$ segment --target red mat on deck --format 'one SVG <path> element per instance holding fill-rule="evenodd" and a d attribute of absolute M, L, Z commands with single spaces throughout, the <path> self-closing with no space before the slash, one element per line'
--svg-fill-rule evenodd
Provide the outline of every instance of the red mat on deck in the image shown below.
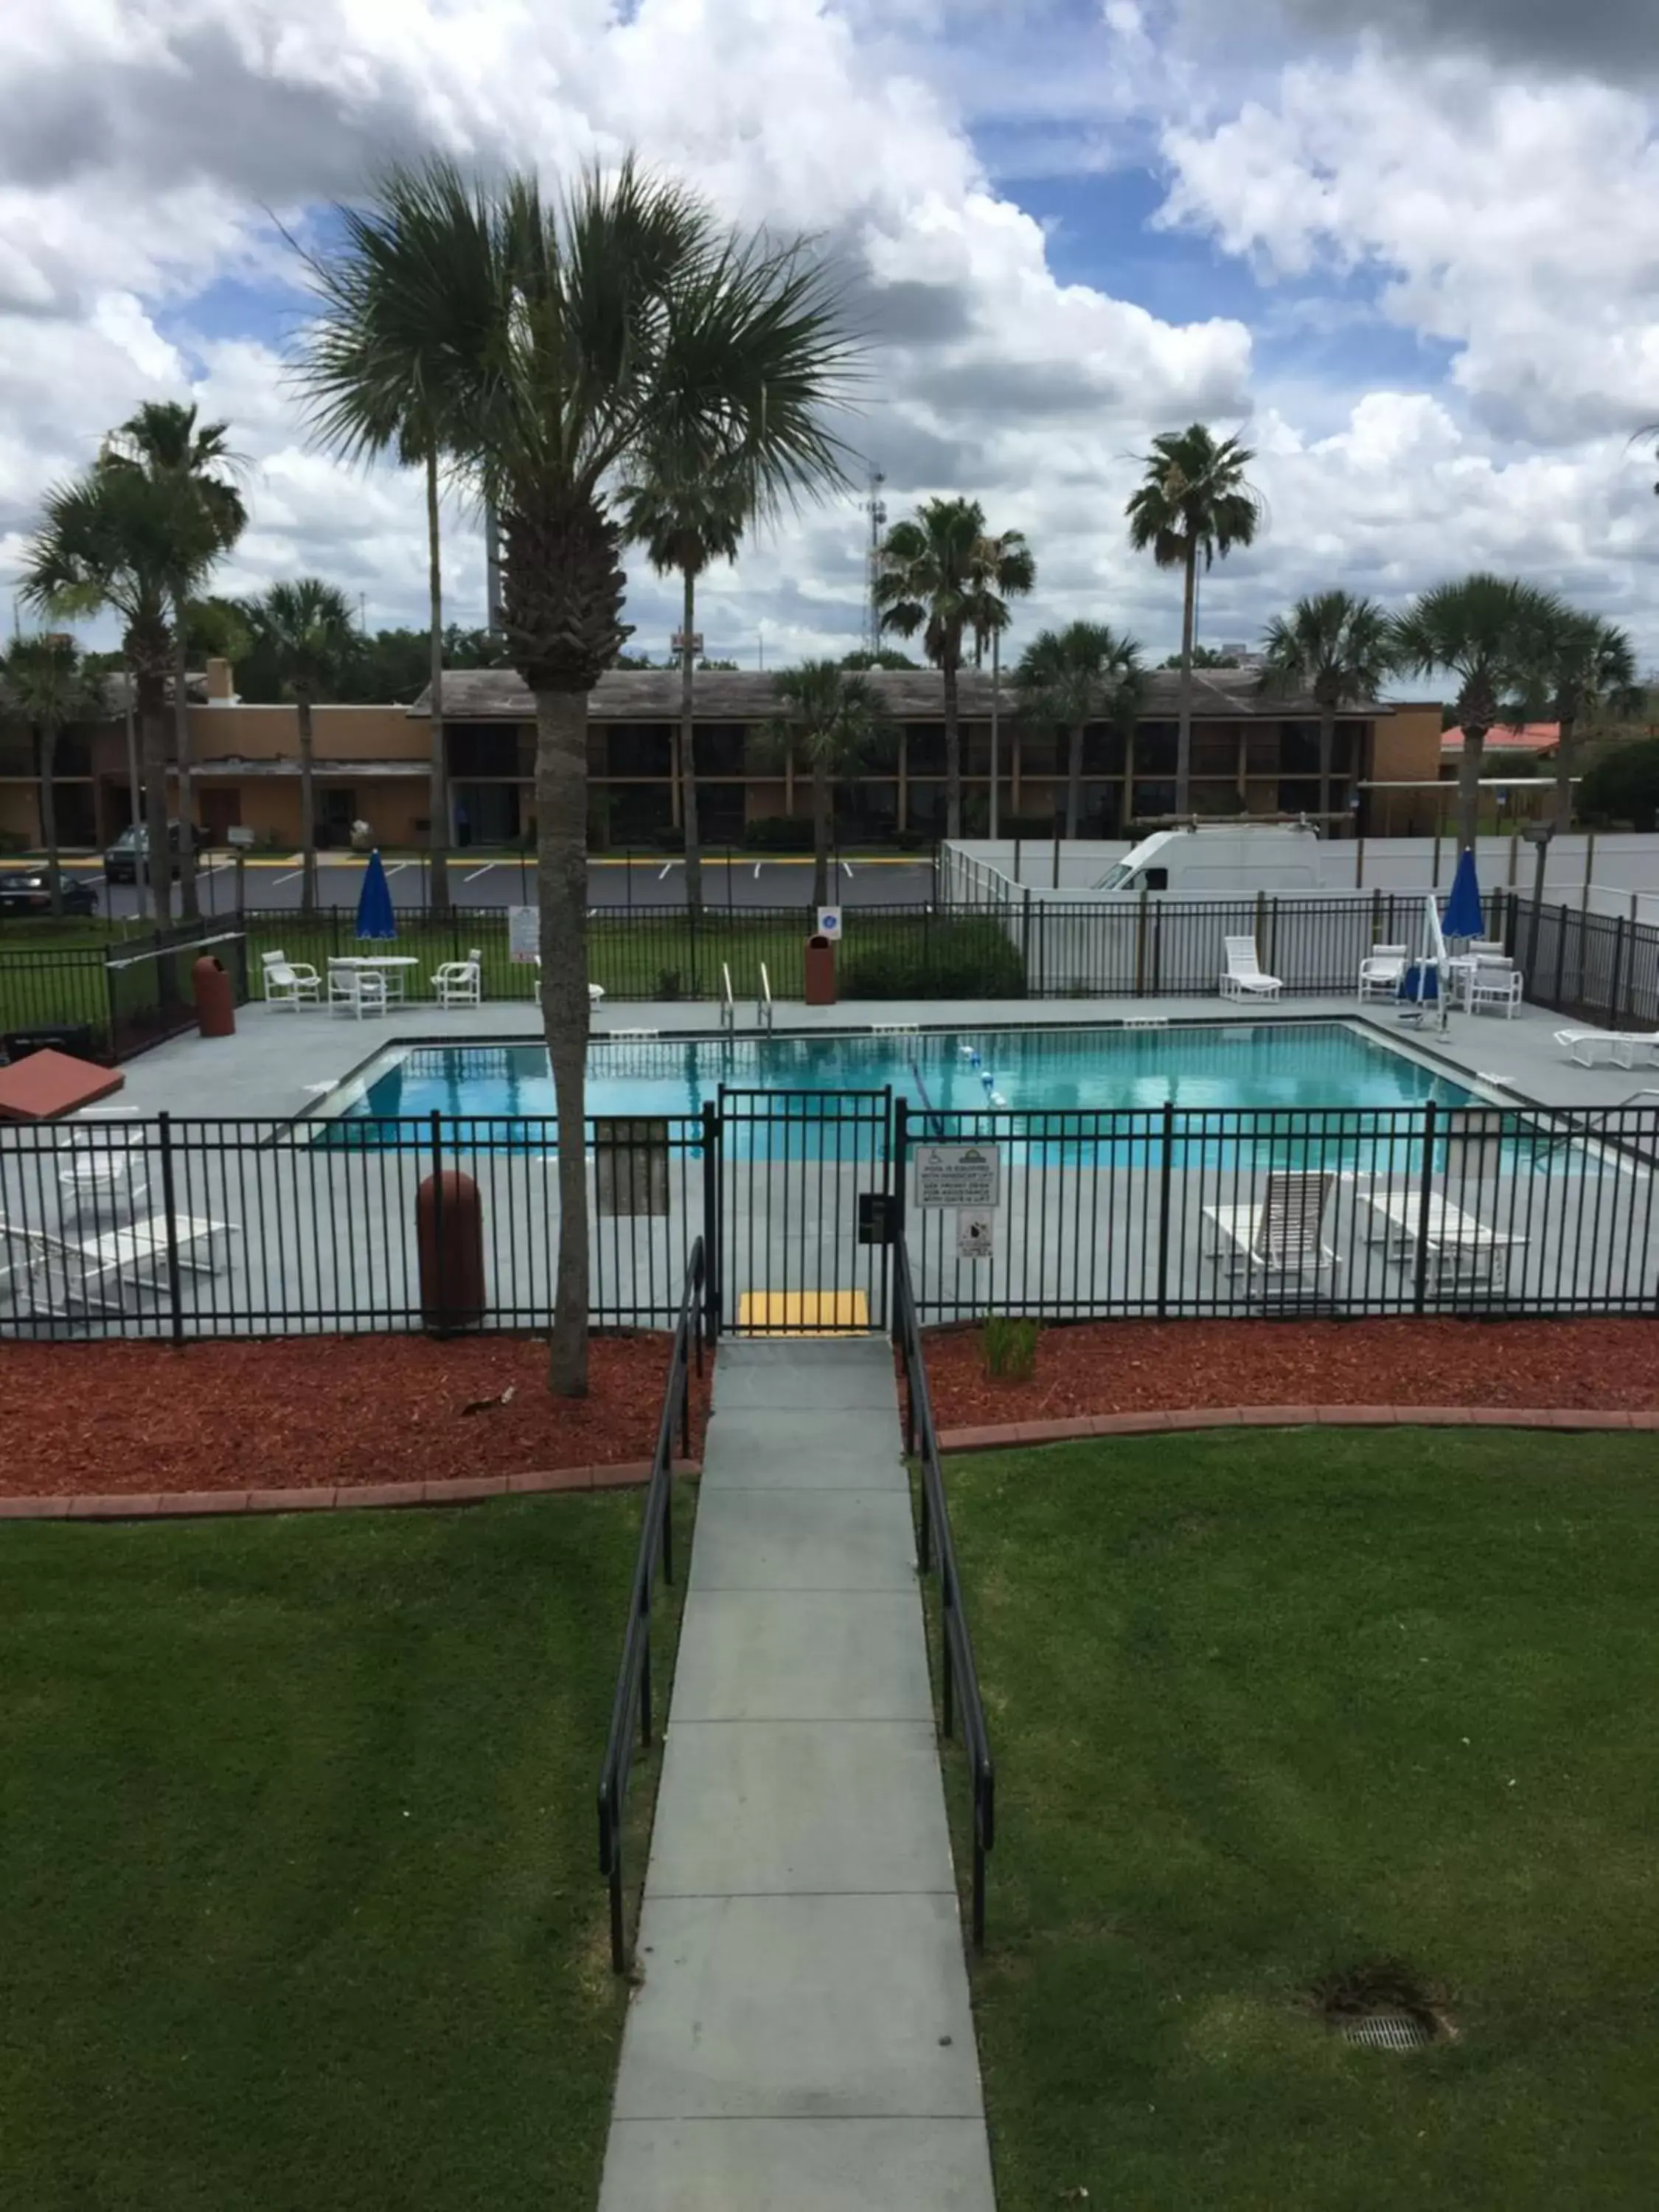
<path fill-rule="evenodd" d="M 0 1069 L 0 1121 L 44 1121 L 59 1118 L 108 1096 L 124 1087 L 124 1076 L 118 1071 L 88 1063 L 65 1054 L 46 1048 Z"/>

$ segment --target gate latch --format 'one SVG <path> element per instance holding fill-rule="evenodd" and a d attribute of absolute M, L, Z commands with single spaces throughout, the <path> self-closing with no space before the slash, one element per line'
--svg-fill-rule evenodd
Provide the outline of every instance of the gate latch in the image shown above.
<path fill-rule="evenodd" d="M 891 1200 L 890 1194 L 881 1192 L 866 1192 L 857 1194 L 857 1242 L 861 1245 L 887 1245 L 892 1242 Z"/>

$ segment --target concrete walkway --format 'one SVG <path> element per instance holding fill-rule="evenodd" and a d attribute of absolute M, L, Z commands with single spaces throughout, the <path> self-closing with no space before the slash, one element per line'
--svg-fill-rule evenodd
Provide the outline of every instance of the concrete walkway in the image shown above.
<path fill-rule="evenodd" d="M 626 2027 L 599 2212 L 993 2212 L 988 2147 L 935 1736 L 891 1352 L 878 1339 L 728 1342 L 721 1346 L 638 1949 L 642 1979 Z"/>

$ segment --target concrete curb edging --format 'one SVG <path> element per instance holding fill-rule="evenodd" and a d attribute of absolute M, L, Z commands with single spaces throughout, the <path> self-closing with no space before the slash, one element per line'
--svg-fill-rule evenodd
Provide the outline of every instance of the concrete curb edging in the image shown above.
<path fill-rule="evenodd" d="M 643 1486 L 652 1474 L 650 1462 L 625 1462 L 502 1476 L 304 1488 L 169 1493 L 0 1496 L 0 1520 L 106 1521 L 465 1504 L 500 1497 Z M 673 1471 L 678 1478 L 701 1474 L 697 1462 L 676 1460 Z"/>
<path fill-rule="evenodd" d="M 1616 1411 L 1401 1406 L 1272 1407 L 1255 1406 L 1138 1412 L 942 1430 L 938 1439 L 942 1453 L 969 1452 L 1095 1437 L 1140 1436 L 1232 1427 L 1478 1426 L 1577 1431 L 1659 1431 L 1659 1410 Z"/>

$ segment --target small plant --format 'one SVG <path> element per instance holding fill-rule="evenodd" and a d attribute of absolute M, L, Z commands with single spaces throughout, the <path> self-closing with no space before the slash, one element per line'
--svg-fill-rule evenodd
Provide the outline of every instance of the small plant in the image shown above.
<path fill-rule="evenodd" d="M 1016 1382 L 1028 1382 L 1034 1374 L 1040 1328 L 1036 1320 L 988 1315 L 982 1325 L 981 1353 L 986 1376 L 993 1381 Z"/>
<path fill-rule="evenodd" d="M 681 970 L 665 969 L 658 972 L 656 996 L 659 1000 L 678 1000 L 683 995 Z"/>

